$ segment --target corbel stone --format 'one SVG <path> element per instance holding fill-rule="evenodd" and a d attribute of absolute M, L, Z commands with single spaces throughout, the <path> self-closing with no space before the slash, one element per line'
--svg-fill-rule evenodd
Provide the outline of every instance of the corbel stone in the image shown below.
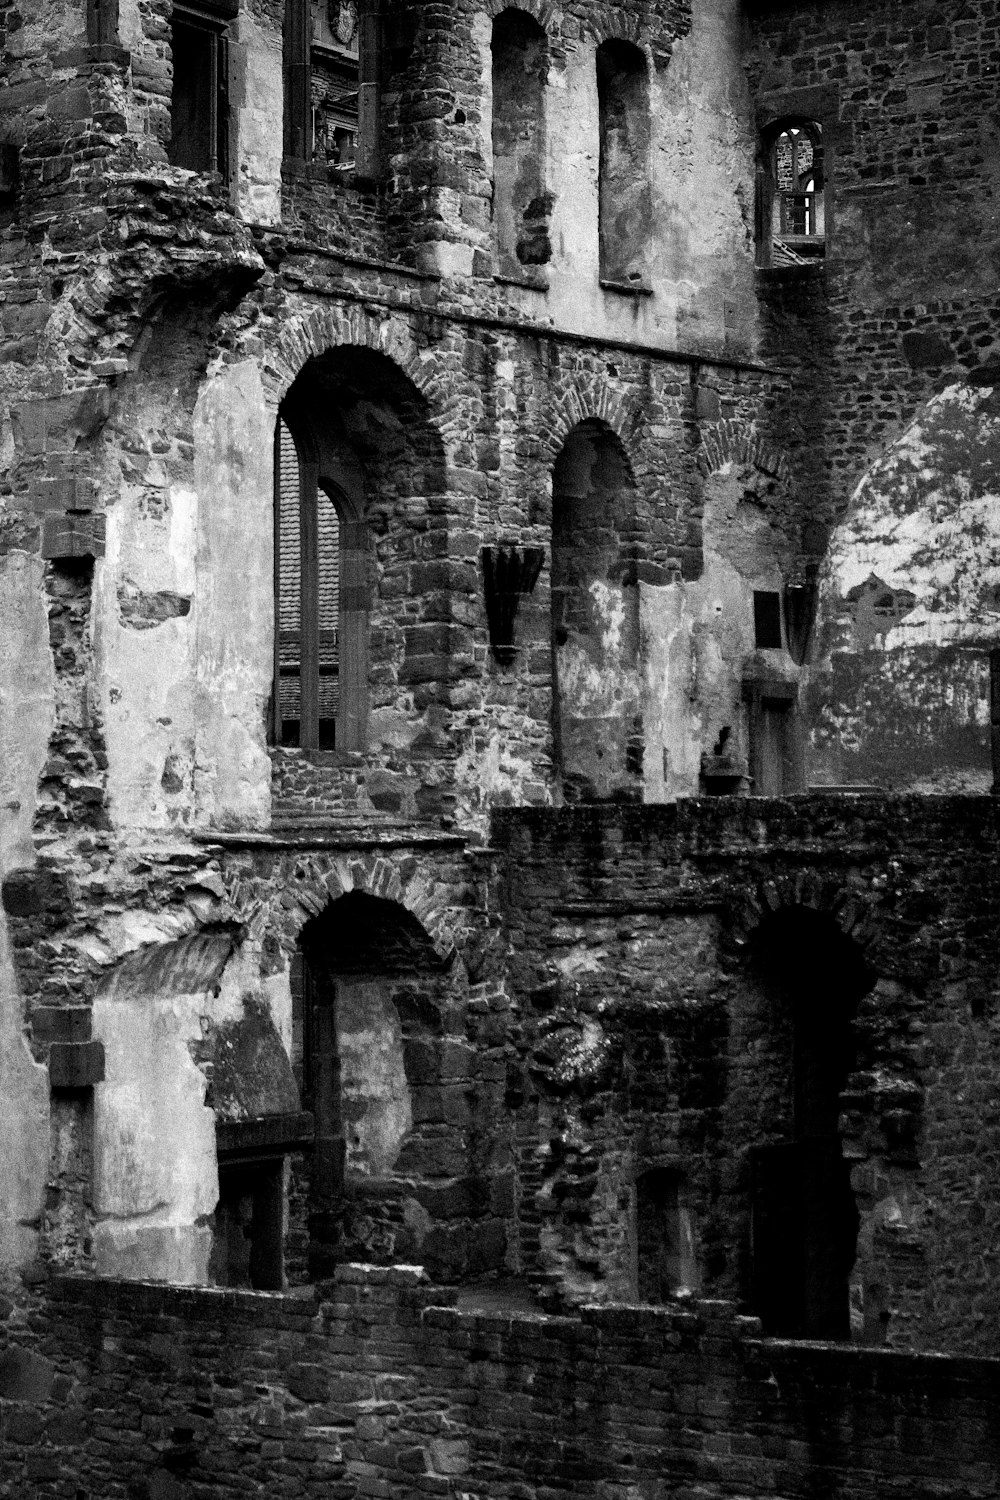
<path fill-rule="evenodd" d="M 484 593 L 491 649 L 496 660 L 502 666 L 509 667 L 516 660 L 517 648 L 514 643 L 515 623 L 522 596 L 532 593 L 544 561 L 544 549 L 501 544 L 483 547 L 481 552 L 484 581 Z"/>

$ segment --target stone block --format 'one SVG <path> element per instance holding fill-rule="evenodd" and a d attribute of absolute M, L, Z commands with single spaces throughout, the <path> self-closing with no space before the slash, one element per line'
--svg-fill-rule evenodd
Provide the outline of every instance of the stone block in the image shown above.
<path fill-rule="evenodd" d="M 106 525 L 104 516 L 74 514 L 70 515 L 46 515 L 43 520 L 42 535 L 42 556 L 49 560 L 99 558 L 105 554 Z"/>
<path fill-rule="evenodd" d="M 80 1044 L 90 1042 L 92 1034 L 92 1010 L 87 1006 L 41 1006 L 34 1011 L 31 1018 L 32 1034 L 35 1041 L 43 1044 L 60 1043 Z"/>
<path fill-rule="evenodd" d="M 103 1045 L 98 1041 L 83 1042 L 57 1042 L 51 1046 L 49 1061 L 50 1084 L 53 1089 L 77 1089 L 89 1087 L 104 1080 L 105 1072 L 105 1058 Z"/>
<path fill-rule="evenodd" d="M 32 1402 L 40 1402 L 48 1399 L 56 1372 L 50 1361 L 30 1350 L 21 1348 L 10 1348 L 0 1353 L 0 1397 L 8 1400 Z"/>

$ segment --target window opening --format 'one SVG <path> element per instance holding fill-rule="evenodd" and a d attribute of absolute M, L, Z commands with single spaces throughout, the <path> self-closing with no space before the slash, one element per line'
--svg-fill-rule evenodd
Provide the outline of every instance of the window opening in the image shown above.
<path fill-rule="evenodd" d="M 613 285 L 636 290 L 648 288 L 652 212 L 649 177 L 650 126 L 647 63 L 638 47 L 619 41 L 604 42 L 597 50 L 600 145 L 599 168 L 599 215 L 600 279 Z"/>
<path fill-rule="evenodd" d="M 210 1272 L 217 1285 L 279 1291 L 283 1284 L 283 1157 L 275 1157 L 258 1161 L 219 1165 L 219 1200 L 216 1210 L 212 1257 Z"/>
<path fill-rule="evenodd" d="M 229 109 L 228 104 L 228 38 L 225 20 L 203 11 L 174 6 L 171 24 L 171 48 L 173 67 L 171 106 L 171 136 L 166 153 L 171 164 L 205 174 L 228 174 Z"/>
<path fill-rule="evenodd" d="M 641 1301 L 656 1304 L 665 1302 L 673 1295 L 695 1289 L 695 1273 L 693 1241 L 689 1216 L 683 1204 L 680 1175 L 676 1170 L 655 1168 L 642 1173 L 636 1180 L 636 1213 L 637 1225 L 638 1293 Z"/>
<path fill-rule="evenodd" d="M 778 265 L 808 264 L 825 254 L 826 223 L 822 128 L 818 122 L 802 121 L 781 126 L 768 147 L 761 209 L 762 263 Z"/>
<path fill-rule="evenodd" d="M 355 165 L 359 122 L 360 46 L 357 6 L 349 0 L 317 3 L 311 4 L 311 117 L 312 157 L 326 161 L 340 171 L 351 171 Z"/>
<path fill-rule="evenodd" d="M 754 964 L 774 1004 L 773 1028 L 786 1039 L 787 1093 L 785 1139 L 753 1148 L 751 1158 L 753 1302 L 768 1335 L 838 1339 L 849 1338 L 849 1279 L 855 1258 L 859 1218 L 839 1134 L 841 1096 L 855 1062 L 853 1023 L 861 999 L 875 980 L 856 945 L 839 931 L 831 919 L 800 907 L 780 912 L 759 927 L 754 940 Z"/>
<path fill-rule="evenodd" d="M 492 82 L 493 224 L 499 274 L 521 279 L 529 268 L 546 264 L 551 258 L 549 224 L 552 202 L 544 187 L 545 136 L 544 121 L 544 91 L 548 67 L 546 35 L 537 22 L 523 11 L 511 9 L 503 11 L 494 21 L 492 37 Z"/>
<path fill-rule="evenodd" d="M 285 15 L 285 151 L 289 156 L 326 163 L 338 174 L 375 177 L 379 170 L 383 29 L 381 0 L 289 0 Z"/>
<path fill-rule="evenodd" d="M 337 721 L 340 704 L 340 611 L 341 521 L 334 498 L 320 485 L 317 465 L 302 461 L 287 424 L 279 417 L 276 437 L 275 482 L 276 531 L 275 578 L 277 604 L 274 700 L 274 737 L 277 744 L 334 749 L 337 742 Z"/>
<path fill-rule="evenodd" d="M 780 649 L 782 645 L 781 618 L 781 603 L 779 593 L 770 591 L 754 591 L 753 600 L 754 616 L 755 646 L 759 649 Z"/>

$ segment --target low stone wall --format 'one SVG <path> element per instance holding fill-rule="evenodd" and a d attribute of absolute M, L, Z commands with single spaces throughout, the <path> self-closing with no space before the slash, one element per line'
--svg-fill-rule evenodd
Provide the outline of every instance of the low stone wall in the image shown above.
<path fill-rule="evenodd" d="M 461 1312 L 417 1270 L 344 1266 L 323 1303 L 299 1297 L 62 1278 L 54 1283 L 45 1312 L 0 1352 L 0 1494 L 20 1500 L 214 1500 L 225 1495 L 345 1500 L 460 1494 L 483 1500 L 525 1500 L 570 1492 L 579 1500 L 631 1497 L 798 1496 L 987 1499 L 1000 1487 L 1000 1362 L 761 1340 L 757 1324 L 720 1302 L 586 1309 L 573 1318 Z"/>

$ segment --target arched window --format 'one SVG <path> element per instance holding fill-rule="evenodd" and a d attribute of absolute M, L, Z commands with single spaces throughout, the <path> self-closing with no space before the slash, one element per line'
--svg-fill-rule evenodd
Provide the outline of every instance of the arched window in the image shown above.
<path fill-rule="evenodd" d="M 533 17 L 515 8 L 503 11 L 494 21 L 492 41 L 493 230 L 499 274 L 521 279 L 551 258 L 549 231 L 552 197 L 545 190 L 544 91 L 547 73 L 547 43 L 545 33 Z"/>
<path fill-rule="evenodd" d="M 284 416 L 279 416 L 275 440 L 275 598 L 276 602 L 272 742 L 310 749 L 358 749 L 363 748 L 367 681 L 367 596 L 365 586 L 365 527 L 353 518 L 349 497 L 323 475 L 306 436 L 297 443 Z"/>
<path fill-rule="evenodd" d="M 764 265 L 808 264 L 825 255 L 826 213 L 822 127 L 817 121 L 787 120 L 773 125 L 764 135 L 764 161 L 761 174 L 761 230 L 760 263 Z"/>
<path fill-rule="evenodd" d="M 599 206 L 600 280 L 622 288 L 638 290 L 648 287 L 652 213 L 649 177 L 650 127 L 647 62 L 641 50 L 628 43 L 612 39 L 599 46 L 596 59 L 600 131 Z"/>

